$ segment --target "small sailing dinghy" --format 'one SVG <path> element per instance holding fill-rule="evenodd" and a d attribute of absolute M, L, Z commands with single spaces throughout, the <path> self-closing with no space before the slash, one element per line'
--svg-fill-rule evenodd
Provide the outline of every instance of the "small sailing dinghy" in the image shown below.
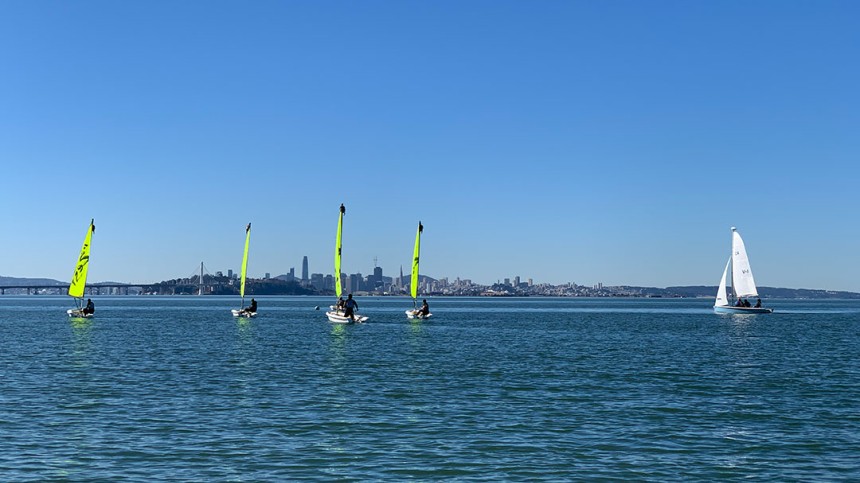
<path fill-rule="evenodd" d="M 343 219 L 345 212 L 345 207 L 341 203 L 337 230 L 334 266 L 334 280 L 336 296 L 340 299 L 342 295 L 341 266 L 342 260 L 342 237 Z M 351 317 L 346 316 L 343 308 L 339 305 L 332 305 L 326 315 L 330 322 L 340 324 L 365 322 L 369 318 L 366 316 L 361 316 L 356 313 Z"/>
<path fill-rule="evenodd" d="M 419 221 L 414 247 L 412 269 L 410 287 L 410 293 L 413 300 L 413 309 L 405 311 L 408 319 L 427 319 L 431 317 L 433 313 L 429 313 L 424 314 L 417 306 L 417 300 L 419 280 L 420 241 L 423 230 L 423 224 Z"/>
<path fill-rule="evenodd" d="M 84 306 L 83 300 L 88 272 L 88 268 L 90 256 L 91 239 L 95 229 L 94 223 L 94 219 L 91 219 L 76 265 L 75 270 L 68 289 L 68 295 L 75 298 L 76 308 L 67 310 L 68 317 L 77 318 L 90 318 L 94 317 L 94 309 Z"/>
<path fill-rule="evenodd" d="M 714 309 L 715 313 L 734 314 L 757 314 L 772 313 L 773 309 L 761 307 L 760 301 L 753 306 L 747 306 L 751 297 L 759 297 L 753 276 L 743 240 L 735 227 L 732 227 L 732 252 L 723 273 L 715 300 Z M 731 283 L 731 294 L 727 296 L 727 283 Z"/>
<path fill-rule="evenodd" d="M 244 300 L 246 281 L 247 266 L 249 247 L 251 222 L 246 227 L 246 237 L 242 264 L 241 269 L 241 278 L 240 287 L 241 305 L 241 309 L 232 309 L 231 311 L 234 317 L 255 317 L 257 314 L 255 300 L 247 309 L 244 305 Z"/>

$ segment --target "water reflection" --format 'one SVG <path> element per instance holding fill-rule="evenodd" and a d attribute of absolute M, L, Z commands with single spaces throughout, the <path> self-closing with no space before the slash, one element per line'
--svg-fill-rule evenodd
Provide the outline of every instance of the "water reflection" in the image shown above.
<path fill-rule="evenodd" d="M 91 363 L 91 344 L 93 323 L 93 319 L 87 318 L 71 318 L 70 323 L 72 330 L 72 361 L 75 366 L 82 367 L 89 367 Z"/>
<path fill-rule="evenodd" d="M 333 368 L 340 369 L 344 364 L 345 353 L 347 333 L 347 328 L 345 324 L 332 324 L 329 351 Z"/>
<path fill-rule="evenodd" d="M 240 317 L 236 317 L 237 327 L 237 331 L 241 341 L 244 343 L 253 343 L 252 339 L 254 326 L 252 322 L 253 320 L 252 318 Z"/>

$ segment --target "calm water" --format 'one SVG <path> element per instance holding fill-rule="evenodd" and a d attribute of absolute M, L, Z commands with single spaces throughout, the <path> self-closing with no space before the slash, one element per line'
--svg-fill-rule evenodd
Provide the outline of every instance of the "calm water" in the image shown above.
<path fill-rule="evenodd" d="M 649 479 L 858 480 L 860 471 L 860 302 L 771 301 L 777 313 L 766 316 L 717 316 L 710 311 L 711 300 L 430 299 L 433 320 L 409 324 L 402 313 L 412 302 L 401 298 L 358 298 L 369 324 L 333 327 L 314 306 L 328 306 L 329 298 L 285 297 L 259 299 L 261 315 L 250 321 L 233 319 L 228 311 L 238 303 L 234 298 L 98 297 L 96 319 L 74 323 L 63 313 L 71 301 L 66 298 L 0 296 L 0 474 L 3 480 L 131 480 L 440 479 L 512 480 L 539 479 Z"/>

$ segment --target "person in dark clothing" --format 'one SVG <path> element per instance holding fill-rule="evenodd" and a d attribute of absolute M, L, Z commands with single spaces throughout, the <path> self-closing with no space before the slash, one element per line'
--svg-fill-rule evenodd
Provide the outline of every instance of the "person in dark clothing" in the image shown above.
<path fill-rule="evenodd" d="M 352 294 L 349 294 L 347 299 L 344 304 L 344 317 L 349 317 L 354 323 L 355 317 L 354 311 L 358 308 L 358 304 L 353 298 Z"/>
<path fill-rule="evenodd" d="M 755 308 L 761 308 L 762 304 L 761 303 L 761 299 L 759 298 L 757 298 L 757 301 L 755 305 Z"/>
<path fill-rule="evenodd" d="M 743 301 L 742 299 L 738 298 L 736 302 L 735 307 L 742 307 L 744 306 Z"/>
<path fill-rule="evenodd" d="M 94 304 L 91 299 L 88 299 L 85 307 L 82 311 L 83 315 L 93 314 L 95 310 Z"/>
<path fill-rule="evenodd" d="M 249 313 L 253 313 L 257 312 L 257 303 L 255 299 L 253 298 L 252 297 L 251 302 L 247 310 Z"/>
<path fill-rule="evenodd" d="M 427 299 L 423 299 L 423 303 L 422 306 L 418 309 L 417 314 L 420 317 L 425 317 L 429 315 L 430 311 L 429 306 L 426 300 Z"/>
<path fill-rule="evenodd" d="M 751 304 L 748 299 L 744 299 L 744 307 L 748 308 L 751 307 Z"/>

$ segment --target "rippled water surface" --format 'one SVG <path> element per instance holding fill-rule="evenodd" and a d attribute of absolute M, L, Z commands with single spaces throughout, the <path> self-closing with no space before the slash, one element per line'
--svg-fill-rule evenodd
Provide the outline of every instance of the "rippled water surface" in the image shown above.
<path fill-rule="evenodd" d="M 770 301 L 777 313 L 763 316 L 722 316 L 711 313 L 711 300 L 519 299 L 429 299 L 434 318 L 411 324 L 403 314 L 412 301 L 401 298 L 358 298 L 368 324 L 333 327 L 314 306 L 327 306 L 331 299 L 300 297 L 259 298 L 261 316 L 250 321 L 229 316 L 237 300 L 213 297 L 99 297 L 95 319 L 74 322 L 65 315 L 70 298 L 0 296 L 0 472 L 5 480 L 140 480 L 429 479 L 521 480 L 617 478 L 654 480 L 727 479 L 779 480 L 860 479 L 860 301 Z"/>

